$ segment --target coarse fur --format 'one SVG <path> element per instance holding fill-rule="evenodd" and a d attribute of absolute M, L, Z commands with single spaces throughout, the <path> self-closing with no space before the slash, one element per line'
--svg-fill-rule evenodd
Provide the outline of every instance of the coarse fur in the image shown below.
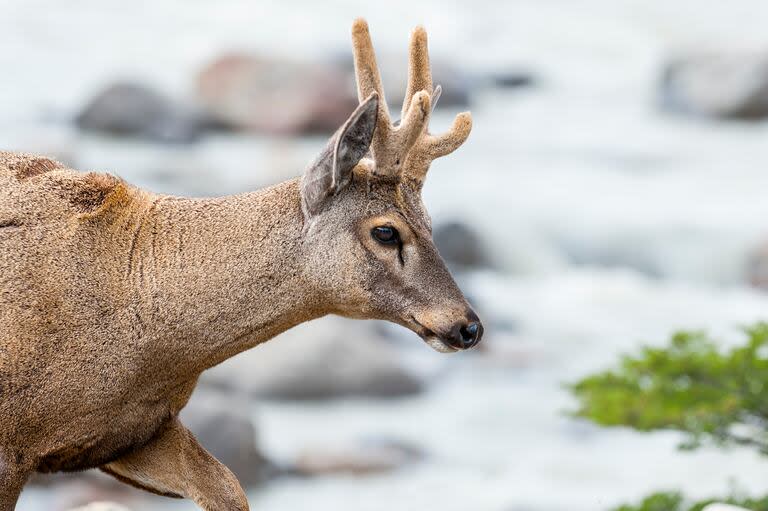
<path fill-rule="evenodd" d="M 419 194 L 430 161 L 466 140 L 465 114 L 450 133 L 437 137 L 427 134 L 431 90 L 424 29 L 415 30 L 411 50 L 411 76 L 403 122 L 397 127 L 389 121 L 376 70 L 373 83 L 365 77 L 376 69 L 365 22 L 357 20 L 353 28 L 361 104 L 303 176 L 256 192 L 220 198 L 194 199 L 149 193 L 108 174 L 75 172 L 48 158 L 0 151 L 0 511 L 11 511 L 30 473 L 99 468 L 125 482 L 162 495 L 191 498 L 204 510 L 248 510 L 244 493 L 230 471 L 206 452 L 176 418 L 192 393 L 201 372 L 300 323 L 329 314 L 390 320 L 412 329 L 439 351 L 455 351 L 446 341 L 460 325 L 477 320 L 437 253 L 431 238 L 431 224 Z M 378 226 L 395 227 L 399 233 L 399 246 L 381 245 L 370 234 Z"/>

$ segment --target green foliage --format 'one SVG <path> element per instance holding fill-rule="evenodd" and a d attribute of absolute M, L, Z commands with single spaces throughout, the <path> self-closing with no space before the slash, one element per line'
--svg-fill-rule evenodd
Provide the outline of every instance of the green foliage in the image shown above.
<path fill-rule="evenodd" d="M 713 502 L 719 502 L 726 503 L 742 507 L 751 511 L 768 511 L 768 496 L 760 499 L 756 499 L 738 496 L 734 496 L 723 499 L 708 499 L 697 502 L 689 502 L 678 492 L 657 492 L 645 498 L 637 505 L 623 505 L 612 510 L 613 511 L 700 511 Z"/>
<path fill-rule="evenodd" d="M 706 440 L 721 446 L 750 445 L 768 456 L 768 323 L 760 323 L 746 329 L 747 343 L 723 352 L 714 340 L 702 332 L 681 332 L 673 335 L 669 346 L 664 348 L 644 347 L 637 356 L 623 356 L 618 368 L 590 376 L 570 386 L 580 404 L 574 414 L 606 426 L 628 426 L 641 431 L 668 429 L 678 430 L 687 434 L 682 448 L 696 448 Z M 635 510 L 655 511 L 655 500 L 639 508 L 619 508 L 623 511 Z M 651 497 L 661 499 L 674 499 L 676 494 L 657 494 Z M 662 509 L 686 509 L 669 507 L 669 500 Z"/>
<path fill-rule="evenodd" d="M 675 492 L 658 492 L 644 498 L 639 505 L 623 505 L 612 510 L 613 511 L 684 511 L 684 500 L 682 494 Z"/>
<path fill-rule="evenodd" d="M 643 347 L 637 356 L 624 356 L 616 369 L 590 376 L 570 386 L 579 403 L 574 415 L 588 419 L 605 426 L 627 426 L 642 431 L 669 429 L 681 431 L 687 436 L 683 448 L 696 448 L 707 440 L 719 446 L 744 445 L 753 447 L 768 456 L 768 323 L 760 323 L 744 330 L 748 339 L 744 345 L 725 350 L 719 349 L 717 342 L 702 332 L 681 332 L 673 335 L 669 346 L 661 348 Z M 658 492 L 647 497 L 638 504 L 619 506 L 612 511 L 700 511 L 711 502 L 726 502 L 754 511 L 768 511 L 768 497 L 753 499 L 740 496 L 691 502 L 678 492 Z"/>

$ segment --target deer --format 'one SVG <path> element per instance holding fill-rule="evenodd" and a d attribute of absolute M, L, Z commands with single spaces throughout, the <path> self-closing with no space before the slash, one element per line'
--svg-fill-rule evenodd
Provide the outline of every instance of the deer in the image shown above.
<path fill-rule="evenodd" d="M 331 314 L 352 318 L 385 320 L 409 328 L 435 350 L 445 353 L 467 350 L 481 341 L 483 326 L 446 267 L 432 240 L 431 221 L 420 196 L 431 162 L 454 151 L 466 141 L 472 127 L 469 112 L 458 114 L 446 133 L 432 135 L 427 126 L 441 87 L 433 88 L 425 29 L 419 26 L 411 33 L 407 87 L 400 121 L 392 121 L 385 98 L 367 23 L 358 18 L 351 29 L 359 105 L 300 177 L 257 191 L 218 198 L 188 198 L 150 193 L 108 173 L 78 172 L 45 157 L 0 151 L 0 511 L 13 511 L 23 488 L 32 474 L 97 468 L 123 482 L 159 495 L 190 499 L 204 511 L 249 510 L 248 500 L 233 473 L 208 453 L 178 419 L 202 372 L 303 322 Z"/>

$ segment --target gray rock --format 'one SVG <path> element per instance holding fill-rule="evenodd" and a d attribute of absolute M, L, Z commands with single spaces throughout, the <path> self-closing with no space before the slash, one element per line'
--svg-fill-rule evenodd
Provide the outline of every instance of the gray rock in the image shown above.
<path fill-rule="evenodd" d="M 509 89 L 530 87 L 536 85 L 537 81 L 533 74 L 527 71 L 520 69 L 509 69 L 493 73 L 490 77 L 491 82 L 496 88 Z"/>
<path fill-rule="evenodd" d="M 251 405 L 248 400 L 231 393 L 216 392 L 205 388 L 196 390 L 187 406 L 183 409 L 180 415 L 181 422 L 193 433 L 201 444 L 215 457 L 229 468 L 237 477 L 243 487 L 255 486 L 262 483 L 272 475 L 273 467 L 260 451 L 257 444 L 257 432 L 249 413 Z"/>
<path fill-rule="evenodd" d="M 421 449 L 399 441 L 376 440 L 351 443 L 347 445 L 339 445 L 333 446 L 325 445 L 305 448 L 299 455 L 294 470 L 299 475 L 311 477 L 326 475 L 345 474 L 356 476 L 390 472 L 409 464 L 423 459 L 424 454 Z"/>
<path fill-rule="evenodd" d="M 139 137 L 166 143 L 186 143 L 195 141 L 206 128 L 208 121 L 201 115 L 193 110 L 175 102 L 149 87 L 136 83 L 123 82 L 110 85 L 95 96 L 76 117 L 76 124 L 83 130 L 102 132 L 115 135 Z"/>
<path fill-rule="evenodd" d="M 491 263 L 488 251 L 479 234 L 467 225 L 459 221 L 450 221 L 436 226 L 433 231 L 433 238 L 441 256 L 450 267 L 459 269 L 489 267 Z"/>
<path fill-rule="evenodd" d="M 404 367 L 398 356 L 397 350 L 381 337 L 369 323 L 348 321 L 335 317 L 327 317 L 297 327 L 266 343 L 229 360 L 203 374 L 200 383 L 218 388 L 243 392 L 255 397 L 278 400 L 311 400 L 355 396 L 389 397 L 409 395 L 422 391 L 422 382 Z"/>
<path fill-rule="evenodd" d="M 730 53 L 701 53 L 672 58 L 666 64 L 662 72 L 659 88 L 659 98 L 662 108 L 671 112 L 690 114 L 714 118 L 751 120 L 768 116 L 768 54 Z"/>

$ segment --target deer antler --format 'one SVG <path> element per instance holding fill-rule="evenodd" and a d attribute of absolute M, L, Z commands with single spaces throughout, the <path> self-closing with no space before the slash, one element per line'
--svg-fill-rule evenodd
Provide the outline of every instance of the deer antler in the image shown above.
<path fill-rule="evenodd" d="M 362 101 L 375 91 L 380 97 L 377 125 L 371 146 L 375 164 L 374 174 L 382 176 L 407 177 L 422 185 L 432 160 L 451 153 L 465 141 L 471 130 L 471 115 L 467 112 L 459 114 L 448 131 L 436 136 L 429 133 L 427 129 L 431 110 L 440 94 L 440 85 L 433 89 L 427 44 L 427 35 L 423 27 L 418 27 L 411 32 L 408 83 L 402 109 L 402 120 L 397 126 L 392 123 L 385 99 L 367 23 L 362 19 L 357 19 L 353 25 L 352 31 L 354 58 L 359 99 Z"/>

